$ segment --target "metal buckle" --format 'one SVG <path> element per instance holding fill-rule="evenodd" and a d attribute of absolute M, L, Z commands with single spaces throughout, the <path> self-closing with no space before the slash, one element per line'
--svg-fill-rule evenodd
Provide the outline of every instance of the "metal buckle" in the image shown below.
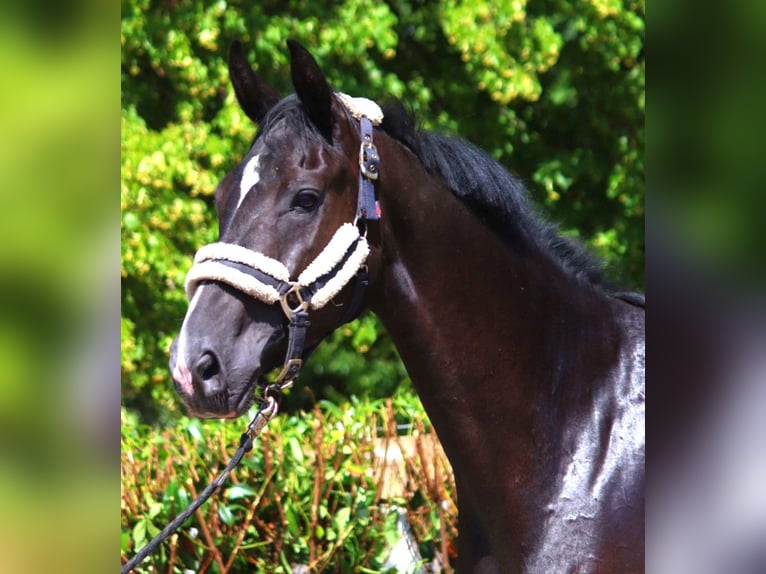
<path fill-rule="evenodd" d="M 302 365 L 302 359 L 298 358 L 294 359 L 291 359 L 285 362 L 281 371 L 273 384 L 274 384 L 279 392 L 288 389 L 293 385 L 294 381 L 298 374 Z"/>
<path fill-rule="evenodd" d="M 303 298 L 300 292 L 300 285 L 297 283 L 293 283 L 290 289 L 280 297 L 280 303 L 284 313 L 285 313 L 288 318 L 292 318 L 293 314 L 298 311 L 304 311 L 308 309 L 308 303 Z M 288 298 L 290 295 L 294 295 L 298 302 L 296 307 L 291 307 Z"/>
<path fill-rule="evenodd" d="M 365 177 L 371 180 L 377 180 L 379 175 L 379 155 L 376 147 L 366 135 L 360 146 L 359 159 L 359 163 L 362 174 Z"/>

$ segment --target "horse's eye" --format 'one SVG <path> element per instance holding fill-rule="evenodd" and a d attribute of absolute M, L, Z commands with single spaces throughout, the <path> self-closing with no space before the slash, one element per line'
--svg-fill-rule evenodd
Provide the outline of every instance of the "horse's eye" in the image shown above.
<path fill-rule="evenodd" d="M 319 205 L 320 197 L 318 191 L 307 189 L 305 189 L 298 192 L 295 196 L 292 203 L 292 207 L 301 209 L 305 211 L 312 211 Z"/>

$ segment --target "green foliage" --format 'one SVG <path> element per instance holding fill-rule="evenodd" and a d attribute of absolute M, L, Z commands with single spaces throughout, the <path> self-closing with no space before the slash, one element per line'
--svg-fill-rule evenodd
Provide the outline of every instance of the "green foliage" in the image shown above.
<path fill-rule="evenodd" d="M 167 349 L 186 309 L 181 285 L 195 249 L 217 237 L 212 195 L 217 181 L 244 155 L 256 130 L 238 108 L 227 78 L 225 56 L 231 41 L 241 39 L 259 73 L 285 94 L 290 92 L 286 38 L 294 37 L 311 49 L 336 89 L 381 100 L 400 98 L 421 116 L 424 127 L 457 133 L 485 149 L 528 183 L 532 194 L 549 218 L 560 222 L 565 233 L 582 239 L 613 266 L 617 275 L 630 286 L 643 286 L 644 96 L 644 1 L 558 0 L 479 2 L 346 0 L 342 2 L 230 2 L 123 0 L 122 21 L 122 381 L 124 404 L 153 421 L 174 420 L 180 413 L 168 385 Z M 407 379 L 389 339 L 374 318 L 366 317 L 337 332 L 317 350 L 301 380 L 315 397 L 384 396 Z M 293 402 L 305 404 L 306 393 L 294 393 Z"/>
<path fill-rule="evenodd" d="M 381 572 L 392 542 L 398 538 L 390 506 L 394 504 L 405 509 L 424 558 L 431 560 L 455 533 L 454 486 L 446 459 L 429 432 L 428 422 L 416 397 L 406 393 L 393 401 L 352 402 L 339 407 L 331 403 L 322 404 L 311 413 L 276 417 L 256 441 L 254 450 L 245 457 L 218 494 L 202 506 L 172 538 L 138 568 L 137 572 L 181 572 L 186 568 L 202 571 L 212 563 L 214 571 L 292 572 L 292 564 L 307 564 L 313 572 Z M 121 443 L 122 495 L 122 554 L 126 560 L 168 523 L 223 469 L 236 446 L 241 428 L 231 424 L 180 418 L 174 430 L 157 431 L 138 422 L 137 417 L 123 410 Z M 405 440 L 417 445 L 412 455 L 395 467 L 384 463 L 380 453 Z M 410 424 L 410 436 L 398 436 L 396 422 Z"/>

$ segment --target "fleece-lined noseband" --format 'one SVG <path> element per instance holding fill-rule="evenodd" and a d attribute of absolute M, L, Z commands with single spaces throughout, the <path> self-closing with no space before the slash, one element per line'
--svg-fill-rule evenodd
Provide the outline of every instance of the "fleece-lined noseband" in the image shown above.
<path fill-rule="evenodd" d="M 250 296 L 268 304 L 274 304 L 290 293 L 305 303 L 306 309 L 319 309 L 326 305 L 354 276 L 367 259 L 369 247 L 365 238 L 360 235 L 358 227 L 351 223 L 346 223 L 339 228 L 328 244 L 298 277 L 296 281 L 291 281 L 288 269 L 279 261 L 236 244 L 215 243 L 204 246 L 195 254 L 194 265 L 186 277 L 186 296 L 191 299 L 200 281 L 211 280 L 225 283 Z"/>
<path fill-rule="evenodd" d="M 204 281 L 214 281 L 224 283 L 251 297 L 268 304 L 280 303 L 289 321 L 288 349 L 282 370 L 275 382 L 265 387 L 264 396 L 271 392 L 277 395 L 293 384 L 299 373 L 304 357 L 306 331 L 309 325 L 308 311 L 322 308 L 355 278 L 356 288 L 342 322 L 350 321 L 361 312 L 362 294 L 368 282 L 365 263 L 369 254 L 369 247 L 366 236 L 366 221 L 379 219 L 380 212 L 375 196 L 374 182 L 379 176 L 379 155 L 372 141 L 374 125 L 378 125 L 383 119 L 382 111 L 377 104 L 364 98 L 352 98 L 344 94 L 337 93 L 338 100 L 360 121 L 361 142 L 359 154 L 360 177 L 356 221 L 341 225 L 325 248 L 294 280 L 290 280 L 290 272 L 282 262 L 240 245 L 218 242 L 204 246 L 195 254 L 194 264 L 186 276 L 186 296 L 191 300 L 199 284 Z"/>

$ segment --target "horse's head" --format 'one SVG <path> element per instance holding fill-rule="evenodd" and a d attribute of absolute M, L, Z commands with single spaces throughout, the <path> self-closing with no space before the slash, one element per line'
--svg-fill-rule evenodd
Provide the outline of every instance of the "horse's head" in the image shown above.
<path fill-rule="evenodd" d="M 219 242 L 200 249 L 187 279 L 187 293 L 191 301 L 179 334 L 171 348 L 170 367 L 177 390 L 193 414 L 214 417 L 241 416 L 253 402 L 254 387 L 271 370 L 287 361 L 289 321 L 295 311 L 310 315 L 310 327 L 296 336 L 305 338 L 304 348 L 310 348 L 359 309 L 354 292 L 359 270 L 365 269 L 369 246 L 358 230 L 364 225 L 357 216 L 360 209 L 367 213 L 370 203 L 357 205 L 362 180 L 372 190 L 372 179 L 377 176 L 374 149 L 368 146 L 370 177 L 360 177 L 360 122 L 354 116 L 354 104 L 365 108 L 355 115 L 377 116 L 381 110 L 367 100 L 353 100 L 332 91 L 313 57 L 299 44 L 290 41 L 291 73 L 296 93 L 282 100 L 251 68 L 239 43 L 233 46 L 229 56 L 229 73 L 241 108 L 261 129 L 245 158 L 219 183 L 215 198 L 219 224 Z"/>

